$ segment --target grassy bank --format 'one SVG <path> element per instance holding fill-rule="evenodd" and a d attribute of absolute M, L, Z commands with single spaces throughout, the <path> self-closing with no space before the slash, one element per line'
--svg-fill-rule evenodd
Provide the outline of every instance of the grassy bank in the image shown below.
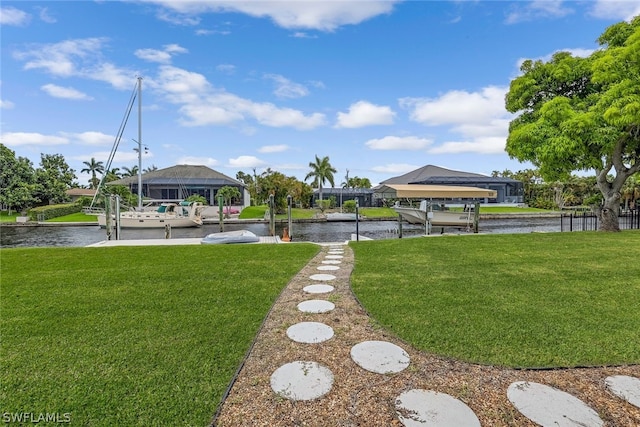
<path fill-rule="evenodd" d="M 422 350 L 471 362 L 519 367 L 560 367 L 640 363 L 640 313 L 638 297 L 640 290 L 640 232 L 630 231 L 619 233 L 569 233 L 451 236 L 353 243 L 356 261 L 352 283 L 356 295 L 378 323 Z"/>
<path fill-rule="evenodd" d="M 70 413 L 72 424 L 101 426 L 124 425 L 208 425 L 227 386 L 271 305 L 289 280 L 318 250 L 315 245 L 295 245 L 192 246 L 160 247 L 2 249 L 0 319 L 2 333 L 0 385 L 1 412 Z"/>
<path fill-rule="evenodd" d="M 46 222 L 97 222 L 97 215 L 88 215 L 83 212 L 79 212 L 77 213 L 71 214 L 58 217 L 47 220 Z"/>

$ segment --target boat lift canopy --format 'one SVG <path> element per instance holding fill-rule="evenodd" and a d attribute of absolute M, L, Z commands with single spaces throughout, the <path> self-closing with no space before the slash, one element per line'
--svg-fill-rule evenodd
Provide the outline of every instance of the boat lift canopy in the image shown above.
<path fill-rule="evenodd" d="M 489 189 L 483 188 L 459 186 L 431 185 L 407 184 L 385 184 L 375 189 L 375 194 L 379 197 L 392 199 L 397 198 L 431 198 L 435 199 L 456 198 L 497 198 L 497 191 Z"/>

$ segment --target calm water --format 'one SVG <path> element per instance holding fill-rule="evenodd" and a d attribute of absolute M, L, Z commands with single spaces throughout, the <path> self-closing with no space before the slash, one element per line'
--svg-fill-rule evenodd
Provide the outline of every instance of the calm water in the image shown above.
<path fill-rule="evenodd" d="M 31 227 L 9 227 L 5 226 L 0 228 L 0 246 L 4 248 L 9 247 L 49 247 L 53 246 L 70 247 L 84 246 L 106 240 L 105 230 L 95 226 Z M 324 242 L 348 241 L 356 231 L 356 222 L 329 222 L 327 223 L 293 223 L 291 234 L 294 241 Z M 560 218 L 522 218 L 518 219 L 482 220 L 480 224 L 480 233 L 511 233 L 560 232 Z M 398 238 L 398 221 L 361 221 L 358 225 L 360 235 L 377 240 Z M 219 231 L 219 224 L 209 224 L 199 228 L 173 229 L 171 233 L 173 238 L 200 238 Z M 121 239 L 161 239 L 165 237 L 163 229 L 136 230 L 132 229 L 122 229 Z M 247 229 L 260 236 L 269 236 L 268 223 L 258 224 L 225 224 L 225 231 Z M 424 234 L 424 227 L 403 223 L 403 234 L 405 238 L 416 237 Z M 276 224 L 276 233 L 281 237 L 286 224 Z M 445 228 L 445 233 L 467 233 L 451 228 Z M 441 228 L 433 228 L 432 234 L 440 233 Z"/>

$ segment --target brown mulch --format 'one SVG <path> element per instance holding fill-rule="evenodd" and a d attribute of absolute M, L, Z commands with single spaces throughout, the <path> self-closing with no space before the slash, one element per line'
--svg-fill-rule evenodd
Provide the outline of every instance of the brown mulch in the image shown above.
<path fill-rule="evenodd" d="M 353 267 L 353 251 L 347 246 L 343 246 L 344 254 L 340 270 L 327 272 L 316 270 L 330 248 L 326 247 L 293 278 L 274 305 L 256 339 L 255 344 L 222 406 L 214 426 L 401 426 L 395 411 L 395 400 L 401 393 L 415 388 L 432 390 L 449 394 L 461 400 L 473 410 L 483 426 L 536 426 L 515 409 L 506 397 L 506 389 L 513 381 L 532 381 L 555 387 L 576 396 L 596 411 L 607 426 L 624 427 L 640 426 L 640 409 L 613 395 L 605 388 L 605 377 L 612 375 L 628 375 L 640 377 L 640 366 L 606 367 L 551 370 L 518 370 L 465 363 L 419 351 L 376 326 L 351 292 L 349 280 Z M 291 401 L 275 394 L 270 385 L 270 376 L 280 366 L 297 360 L 317 362 L 329 368 L 334 374 L 333 387 L 327 395 L 312 401 Z M 399 345 L 410 355 L 411 363 L 407 369 L 397 374 L 384 375 L 368 372 L 356 365 L 350 357 L 351 346 L 367 340 L 383 340 Z M 334 329 L 335 335 L 328 341 L 316 344 L 303 344 L 292 341 L 285 335 L 288 327 L 301 321 L 316 321 L 325 323 Z M 329 283 L 336 288 L 331 294 L 311 295 L 301 290 L 313 282 L 308 276 L 318 273 L 331 273 L 337 277 Z M 296 304 L 309 299 L 326 299 L 335 303 L 336 308 L 329 313 L 319 314 L 301 313 Z"/>

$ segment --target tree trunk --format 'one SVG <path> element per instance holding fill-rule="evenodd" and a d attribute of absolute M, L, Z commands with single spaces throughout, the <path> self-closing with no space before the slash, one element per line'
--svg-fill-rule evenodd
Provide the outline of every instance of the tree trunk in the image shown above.
<path fill-rule="evenodd" d="M 620 232 L 618 216 L 620 205 L 620 196 L 618 192 L 612 196 L 607 196 L 605 199 L 604 205 L 598 214 L 600 224 L 599 231 Z"/>

